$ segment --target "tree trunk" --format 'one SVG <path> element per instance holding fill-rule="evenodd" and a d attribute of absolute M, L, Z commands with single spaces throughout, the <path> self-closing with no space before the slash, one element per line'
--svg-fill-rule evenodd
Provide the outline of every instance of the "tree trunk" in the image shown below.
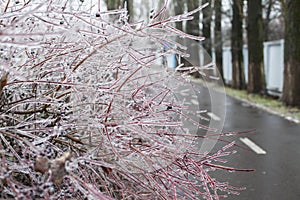
<path fill-rule="evenodd" d="M 236 89 L 245 89 L 244 67 L 243 66 L 243 29 L 242 25 L 243 21 L 243 0 L 234 0 L 233 3 L 232 7 L 233 15 L 232 23 L 231 40 L 232 62 L 232 87 Z"/>
<path fill-rule="evenodd" d="M 199 31 L 199 14 L 198 12 L 193 15 L 193 20 L 188 20 L 186 25 L 186 29 L 187 33 L 193 35 L 197 36 L 201 35 L 199 33 L 200 29 Z M 191 11 L 198 8 L 199 6 L 199 2 L 194 0 L 187 0 L 188 11 Z"/>
<path fill-rule="evenodd" d="M 203 17 L 202 24 L 203 28 L 202 29 L 202 33 L 205 38 L 203 45 L 205 49 L 208 53 L 210 56 L 212 52 L 211 31 L 211 25 L 212 13 L 211 4 L 211 0 L 202 0 L 202 4 L 209 3 L 209 5 L 205 8 L 203 10 Z"/>
<path fill-rule="evenodd" d="M 127 4 L 126 9 L 127 9 L 129 17 L 129 21 L 131 19 L 133 19 L 133 0 L 105 0 L 106 6 L 107 4 L 107 9 L 109 10 L 113 10 L 121 8 L 124 8 L 125 4 L 126 1 Z M 111 20 L 116 20 L 116 18 L 112 17 Z"/>
<path fill-rule="evenodd" d="M 112 10 L 122 8 L 122 5 L 124 8 L 124 5 L 125 1 L 127 1 L 127 8 L 129 12 L 133 10 L 133 0 L 110 0 L 105 0 L 106 6 L 107 4 L 107 9 L 110 10 Z"/>
<path fill-rule="evenodd" d="M 269 39 L 269 24 L 271 20 L 271 15 L 272 7 L 275 1 L 273 0 L 269 0 L 267 3 L 265 12 L 266 14 L 264 21 L 263 19 L 264 33 L 264 41 L 268 41 Z"/>
<path fill-rule="evenodd" d="M 129 20 L 130 22 L 133 18 L 134 14 L 133 4 L 133 0 L 123 0 L 125 5 L 125 1 L 127 3 L 127 7 L 126 7 L 128 12 Z"/>
<path fill-rule="evenodd" d="M 300 30 L 299 26 L 300 22 L 300 11 L 299 13 L 300 5 L 300 1 L 296 0 L 286 0 L 285 7 L 285 45 L 284 50 L 285 48 L 284 57 L 284 84 L 282 97 L 282 101 L 286 104 L 290 106 L 295 106 L 300 107 L 300 86 L 299 88 L 300 79 Z"/>
<path fill-rule="evenodd" d="M 216 64 L 221 77 L 223 80 L 223 74 L 222 59 L 222 48 L 223 44 L 222 37 L 222 30 L 221 26 L 222 14 L 222 0 L 215 0 L 214 5 L 215 17 L 215 21 L 214 40 L 214 45 L 216 60 Z"/>
<path fill-rule="evenodd" d="M 116 9 L 116 5 L 117 7 L 116 2 L 117 4 L 116 0 L 105 0 L 106 6 L 107 4 L 107 9 L 110 10 Z"/>
<path fill-rule="evenodd" d="M 185 2 L 183 1 L 173 0 L 174 10 L 175 15 L 180 15 L 184 13 Z M 179 56 L 176 56 L 176 66 L 179 66 L 181 64 L 188 65 L 188 64 L 183 57 Z M 185 30 L 183 30 L 183 22 L 181 21 L 175 23 L 175 27 L 179 30 L 185 32 Z M 177 42 L 181 43 L 182 41 L 182 39 L 178 37 L 176 38 Z"/>
<path fill-rule="evenodd" d="M 179 15 L 184 13 L 184 8 L 185 4 L 184 1 L 173 0 L 175 15 Z M 183 31 L 183 23 L 181 22 L 176 22 L 175 26 L 176 26 L 177 29 Z"/>
<path fill-rule="evenodd" d="M 248 85 L 247 89 L 248 93 L 255 93 L 260 94 L 265 93 L 266 89 L 265 77 L 263 59 L 263 47 L 264 35 L 262 15 L 262 4 L 261 0 L 248 0 L 248 35 L 247 33 L 248 39 L 248 56 L 249 60 L 248 71 Z"/>
<path fill-rule="evenodd" d="M 191 20 L 187 21 L 186 26 L 186 31 L 187 33 L 195 36 L 199 36 L 200 35 L 199 16 L 199 12 L 198 12 L 193 15 L 193 20 Z M 186 47 L 190 49 L 189 50 L 190 57 L 184 61 L 185 65 L 187 65 L 190 63 L 195 66 L 199 66 L 200 65 L 199 52 L 199 47 L 198 45 L 195 45 Z M 199 6 L 199 1 L 191 0 L 187 0 L 187 3 L 188 11 L 191 11 L 197 9 Z M 194 73 L 193 76 L 197 78 L 199 77 L 199 73 Z"/>

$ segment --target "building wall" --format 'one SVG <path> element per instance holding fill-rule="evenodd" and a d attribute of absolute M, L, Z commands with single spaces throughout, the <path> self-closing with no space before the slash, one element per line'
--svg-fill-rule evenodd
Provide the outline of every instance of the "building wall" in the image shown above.
<path fill-rule="evenodd" d="M 266 82 L 268 91 L 272 94 L 279 95 L 282 91 L 283 86 L 284 60 L 284 40 L 278 40 L 276 41 L 264 42 L 264 62 Z M 231 84 L 232 80 L 232 74 L 231 51 L 230 47 L 223 47 L 223 66 L 224 80 L 226 84 Z M 246 81 L 247 83 L 248 75 L 248 49 L 245 45 L 243 49 L 244 59 L 244 70 Z"/>

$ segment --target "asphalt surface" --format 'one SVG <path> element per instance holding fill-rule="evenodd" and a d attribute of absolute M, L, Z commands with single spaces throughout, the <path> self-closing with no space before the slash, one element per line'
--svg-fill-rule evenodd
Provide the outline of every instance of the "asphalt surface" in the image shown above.
<path fill-rule="evenodd" d="M 227 96 L 226 101 L 226 116 L 223 131 L 243 131 L 256 129 L 254 132 L 231 136 L 224 138 L 230 141 L 235 140 L 238 145 L 248 148 L 248 150 L 238 147 L 233 147 L 239 152 L 228 157 L 228 161 L 225 165 L 230 167 L 255 169 L 255 172 L 238 172 L 218 171 L 213 176 L 222 181 L 228 181 L 233 186 L 248 188 L 241 192 L 239 196 L 231 195 L 225 199 L 234 200 L 296 200 L 300 199 L 300 125 L 252 106 L 243 102 Z M 258 154 L 248 146 L 241 141 L 241 138 L 249 140 L 256 144 L 266 154 Z M 200 106 L 209 107 L 209 100 L 203 100 L 203 98 L 199 98 Z M 215 150 L 227 144 L 220 141 L 214 147 Z M 201 88 L 203 96 L 209 95 L 206 89 Z"/>

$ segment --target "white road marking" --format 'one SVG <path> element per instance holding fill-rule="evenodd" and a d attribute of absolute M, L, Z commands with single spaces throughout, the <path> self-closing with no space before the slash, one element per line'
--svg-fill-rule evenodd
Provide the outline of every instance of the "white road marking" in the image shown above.
<path fill-rule="evenodd" d="M 195 99 L 191 99 L 191 103 L 195 105 L 199 105 L 199 102 Z"/>
<path fill-rule="evenodd" d="M 181 91 L 180 94 L 182 96 L 188 96 L 190 94 L 184 91 Z"/>
<path fill-rule="evenodd" d="M 212 119 L 216 121 L 221 121 L 221 118 L 213 113 L 209 112 L 206 114 Z"/>
<path fill-rule="evenodd" d="M 240 138 L 240 140 L 255 152 L 258 154 L 266 154 L 267 152 L 260 147 L 248 138 L 246 137 L 244 138 Z"/>

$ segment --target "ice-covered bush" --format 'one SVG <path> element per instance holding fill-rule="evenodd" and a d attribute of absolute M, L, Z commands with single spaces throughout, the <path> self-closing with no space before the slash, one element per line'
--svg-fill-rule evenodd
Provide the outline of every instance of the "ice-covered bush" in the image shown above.
<path fill-rule="evenodd" d="M 220 166 L 217 162 L 226 162 L 221 158 L 236 152 L 228 149 L 235 144 L 231 143 L 215 153 L 210 154 L 206 151 L 198 151 L 203 139 L 209 137 L 214 140 L 223 135 L 218 128 L 213 127 L 202 114 L 206 110 L 196 103 L 198 91 L 197 85 L 189 81 L 189 73 L 199 73 L 205 77 L 205 69 L 212 68 L 212 64 L 184 66 L 179 63 L 175 70 L 170 69 L 160 63 L 170 55 L 175 54 L 188 58 L 189 45 L 179 40 L 191 40 L 200 41 L 204 38 L 192 36 L 176 30 L 173 26 L 176 21 L 192 20 L 191 15 L 202 8 L 173 18 L 165 15 L 166 6 L 160 9 L 150 22 L 141 21 L 128 23 L 126 10 L 102 11 L 80 1 L 33 1 L 1 1 L 0 8 L 0 90 L 1 94 L 0 107 L 0 185 L 1 199 L 11 198 L 22 199 L 203 199 L 219 199 L 242 188 L 235 188 L 211 178 L 209 173 L 218 169 L 236 170 Z"/>

